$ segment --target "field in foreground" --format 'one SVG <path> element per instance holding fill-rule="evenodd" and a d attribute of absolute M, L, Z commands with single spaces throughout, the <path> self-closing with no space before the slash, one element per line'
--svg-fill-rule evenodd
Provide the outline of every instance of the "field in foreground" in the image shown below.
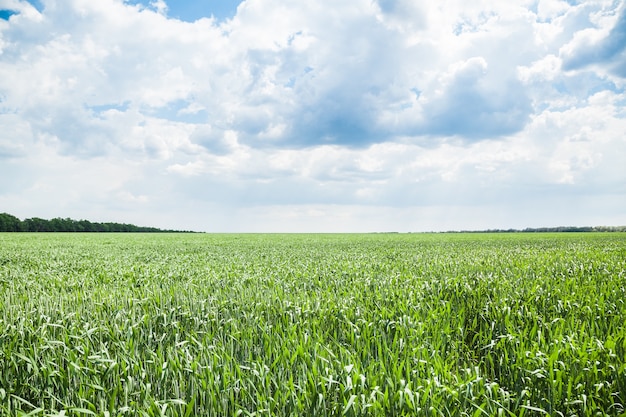
<path fill-rule="evenodd" d="M 594 234 L 308 235 L 202 235 L 0 234 L 0 415 L 197 416 L 346 416 L 422 415 L 426 416 L 621 415 L 626 404 L 626 233 Z"/>

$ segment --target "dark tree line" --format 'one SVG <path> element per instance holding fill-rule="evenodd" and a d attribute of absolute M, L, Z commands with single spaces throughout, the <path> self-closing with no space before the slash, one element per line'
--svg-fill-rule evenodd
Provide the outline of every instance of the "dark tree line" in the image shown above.
<path fill-rule="evenodd" d="M 104 223 L 92 222 L 85 220 L 75 220 L 68 218 L 56 218 L 48 220 L 35 217 L 23 220 L 6 213 L 0 213 L 0 232 L 138 232 L 147 233 L 154 232 L 181 232 L 173 230 L 164 230 L 156 228 L 109 222 Z"/>

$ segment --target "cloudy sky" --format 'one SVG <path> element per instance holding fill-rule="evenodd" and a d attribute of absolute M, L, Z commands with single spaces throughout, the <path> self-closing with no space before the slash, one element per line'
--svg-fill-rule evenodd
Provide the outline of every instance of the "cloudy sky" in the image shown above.
<path fill-rule="evenodd" d="M 65 217 L 214 232 L 274 232 L 425 231 L 577 225 L 626 225 L 626 7 L 623 1 L 495 0 L 243 0 L 36 0 L 0 0 L 0 211 L 20 217 Z"/>

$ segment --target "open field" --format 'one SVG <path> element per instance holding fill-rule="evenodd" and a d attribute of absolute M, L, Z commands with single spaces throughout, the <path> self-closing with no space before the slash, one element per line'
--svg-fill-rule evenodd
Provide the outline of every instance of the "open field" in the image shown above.
<path fill-rule="evenodd" d="M 619 415 L 625 412 L 626 398 L 626 233 L 539 234 L 269 235 L 15 234 L 0 234 L 0 415 L 197 416 L 300 416 L 346 416 L 422 415 L 426 416 Z"/>

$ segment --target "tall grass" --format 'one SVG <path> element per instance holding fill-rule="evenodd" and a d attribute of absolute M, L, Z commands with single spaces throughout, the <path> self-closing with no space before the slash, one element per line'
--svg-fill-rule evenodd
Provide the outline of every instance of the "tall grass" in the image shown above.
<path fill-rule="evenodd" d="M 626 234 L 404 235 L 140 235 L 0 234 L 0 415 L 195 416 L 355 416 L 422 415 L 427 416 L 622 415 L 626 405 Z"/>

